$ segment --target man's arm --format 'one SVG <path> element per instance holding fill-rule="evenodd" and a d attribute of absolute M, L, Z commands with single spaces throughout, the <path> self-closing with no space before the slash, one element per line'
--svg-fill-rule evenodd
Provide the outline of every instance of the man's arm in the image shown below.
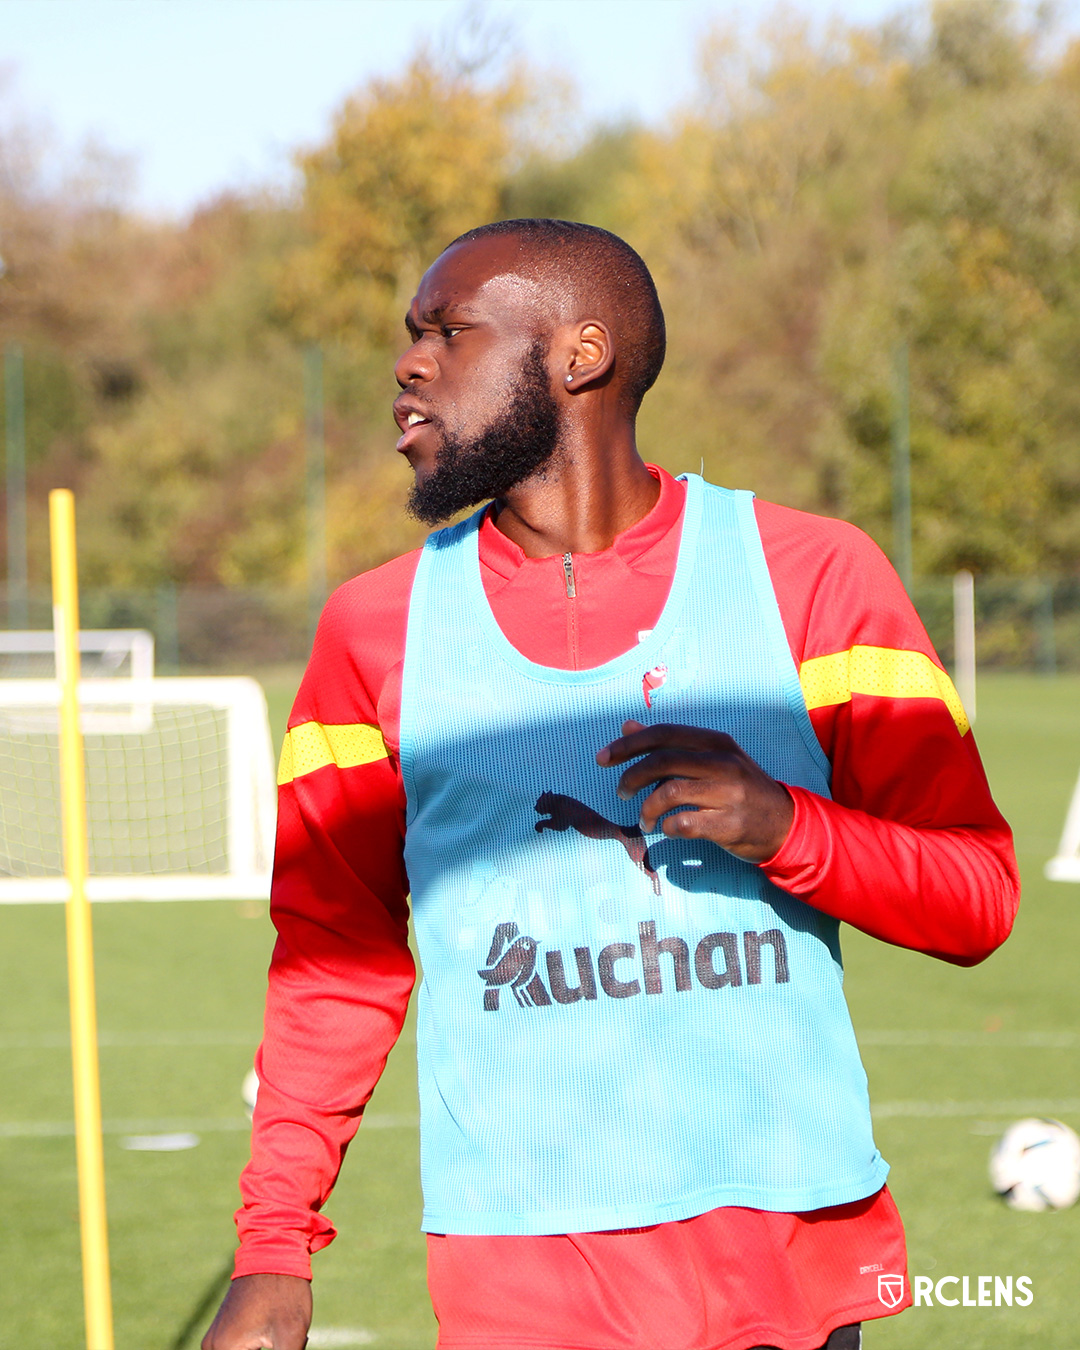
<path fill-rule="evenodd" d="M 399 782 L 376 729 L 362 723 L 317 723 L 310 719 L 293 726 L 295 778 L 282 784 L 271 912 L 278 935 L 270 966 L 263 1041 L 256 1057 L 259 1088 L 253 1123 L 252 1156 L 239 1181 L 244 1203 L 236 1218 L 241 1243 L 235 1273 L 274 1273 L 310 1277 L 310 1254 L 331 1242 L 335 1229 L 321 1214 L 344 1156 L 402 1025 L 415 974 L 407 933 L 406 884 L 401 853 L 402 817 Z M 335 739 L 340 760 L 381 752 L 381 758 L 367 763 L 306 765 L 330 754 Z M 374 744 L 349 751 L 340 742 L 366 735 Z M 295 750 L 306 737 L 312 759 L 305 763 Z"/>
<path fill-rule="evenodd" d="M 761 867 L 775 883 L 825 912 L 884 940 L 966 965 L 982 960 L 1007 937 L 1020 891 L 1009 829 L 994 805 L 964 712 L 897 577 L 874 544 L 852 527 L 761 504 L 757 513 L 774 586 L 816 733 L 833 767 L 833 801 L 773 782 L 729 738 L 697 729 L 627 726 L 623 737 L 599 753 L 599 763 L 622 764 L 644 755 L 622 778 L 628 796 L 652 782 L 659 784 L 644 804 L 645 827 L 682 804 L 696 809 L 667 816 L 662 828 L 671 836 L 706 837 Z"/>
<path fill-rule="evenodd" d="M 401 658 L 414 559 L 401 559 L 342 588 L 328 603 L 290 720 L 279 771 L 279 814 L 271 913 L 278 935 L 270 967 L 263 1042 L 256 1058 L 260 1086 L 253 1121 L 251 1160 L 240 1179 L 244 1205 L 236 1216 L 240 1240 L 233 1285 L 205 1342 L 207 1350 L 302 1347 L 310 1314 L 310 1254 L 332 1241 L 335 1229 L 322 1214 L 346 1150 L 402 1026 L 416 972 L 408 944 L 407 881 L 403 866 L 404 797 L 396 759 L 397 723 L 393 673 Z"/>
<path fill-rule="evenodd" d="M 875 544 L 853 526 L 761 503 L 756 511 L 768 565 L 814 729 L 832 767 L 832 802 L 794 788 L 794 821 L 786 840 L 762 868 L 776 884 L 825 912 L 883 940 L 966 966 L 982 961 L 1008 937 L 1019 900 L 1019 880 L 1010 830 L 994 803 L 966 714 L 896 573 Z"/>
<path fill-rule="evenodd" d="M 289 1275 L 254 1274 L 235 1278 L 212 1324 L 201 1342 L 201 1350 L 304 1350 L 311 1321 L 312 1301 L 310 1281 Z"/>

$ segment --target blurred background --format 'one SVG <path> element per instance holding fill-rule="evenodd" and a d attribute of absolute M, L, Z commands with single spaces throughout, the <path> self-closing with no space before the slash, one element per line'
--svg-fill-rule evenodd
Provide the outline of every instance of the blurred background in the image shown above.
<path fill-rule="evenodd" d="M 392 362 L 403 345 L 402 317 L 422 270 L 453 236 L 485 220 L 525 215 L 583 219 L 624 235 L 653 268 L 669 323 L 669 361 L 642 412 L 640 446 L 661 465 L 859 524 L 893 557 L 947 665 L 954 662 L 954 575 L 974 575 L 981 744 L 999 800 L 1016 826 L 1029 899 L 1014 940 L 983 968 L 967 973 L 850 937 L 848 989 L 911 1242 L 912 1273 L 1031 1275 L 1037 1297 L 1031 1309 L 919 1310 L 867 1330 L 868 1347 L 1080 1346 L 1074 1271 L 1079 1214 L 1012 1215 L 987 1193 L 985 1151 L 1010 1118 L 1032 1112 L 1079 1120 L 1075 888 L 1043 881 L 1080 763 L 1080 49 L 1070 11 L 985 0 L 736 9 L 715 0 L 496 0 L 476 7 L 432 0 L 0 0 L 0 313 L 4 454 L 0 618 L 12 630 L 50 626 L 47 490 L 76 490 L 84 627 L 150 629 L 161 673 L 255 673 L 266 687 L 278 740 L 321 605 L 333 585 L 419 543 L 424 532 L 401 511 L 411 475 L 394 451 Z M 270 933 L 262 904 L 99 906 L 105 1117 L 201 1124 L 193 1153 L 108 1153 L 120 1345 L 184 1350 L 223 1284 L 245 1125 L 238 1087 L 256 1041 Z M 81 1339 L 66 1059 L 61 913 L 13 906 L 0 913 L 0 1177 L 3 1319 L 19 1347 L 76 1347 Z M 431 1346 L 415 1175 L 415 1089 L 408 1045 L 394 1060 L 329 1210 L 349 1235 L 318 1260 L 326 1322 L 311 1345 Z"/>
<path fill-rule="evenodd" d="M 805 509 L 843 516 L 869 531 L 902 568 L 947 658 L 951 635 L 938 581 L 965 567 L 978 577 L 982 664 L 1019 669 L 1080 668 L 1080 465 L 1076 369 L 1080 346 L 1080 51 L 1063 19 L 986 0 L 843 18 L 794 8 L 753 23 L 715 4 L 397 4 L 255 0 L 231 3 L 4 1 L 0 57 L 0 338 L 5 354 L 7 608 L 12 628 L 48 620 L 46 489 L 64 483 L 78 492 L 86 626 L 153 629 L 161 670 L 302 660 L 324 590 L 421 539 L 400 511 L 409 472 L 393 452 L 391 361 L 401 345 L 401 318 L 423 266 L 463 228 L 502 215 L 558 215 L 598 223 L 630 239 L 655 271 L 672 334 L 668 365 L 644 409 L 641 444 L 656 461 Z M 896 471 L 898 433 L 909 441 L 910 487 Z M 910 543 L 901 498 L 910 491 Z"/>

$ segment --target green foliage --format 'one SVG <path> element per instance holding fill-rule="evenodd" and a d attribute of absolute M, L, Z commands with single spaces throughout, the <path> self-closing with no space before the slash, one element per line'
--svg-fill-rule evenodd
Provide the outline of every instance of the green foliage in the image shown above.
<path fill-rule="evenodd" d="M 383 344 L 393 339 L 423 268 L 457 235 L 497 214 L 499 195 L 513 143 L 512 121 L 525 99 L 525 85 L 514 75 L 490 90 L 468 74 L 448 73 L 432 54 L 422 52 L 397 81 L 377 81 L 337 112 L 328 143 L 299 158 L 304 177 L 304 215 L 309 242 L 291 257 L 284 284 L 285 300 L 301 331 L 313 339 L 335 338 Z"/>
<path fill-rule="evenodd" d="M 547 214 L 591 221 L 624 235 L 653 267 L 669 319 L 669 363 L 643 409 L 640 443 L 648 456 L 800 507 L 848 517 L 891 546 L 890 439 L 896 396 L 893 353 L 902 340 L 910 349 L 915 558 L 918 571 L 1074 572 L 1080 541 L 1080 85 L 1080 45 L 1046 56 L 1042 23 L 1001 0 L 940 0 L 918 21 L 864 30 L 836 23 L 822 35 L 784 14 L 749 32 L 718 26 L 702 45 L 699 83 L 686 108 L 658 127 L 581 127 L 566 92 L 524 65 L 424 48 L 398 77 L 371 81 L 337 110 L 324 141 L 298 156 L 303 188 L 298 201 L 223 198 L 178 224 L 148 224 L 116 208 L 83 174 L 49 196 L 26 139 L 0 127 L 1 340 L 19 339 L 27 351 L 33 577 L 47 575 L 44 490 L 60 482 L 77 488 L 87 584 L 302 585 L 306 569 L 301 345 L 315 340 L 325 349 L 330 575 L 339 579 L 417 543 L 421 534 L 401 513 L 409 475 L 394 453 L 389 407 L 402 316 L 423 267 L 458 233 L 489 218 Z"/>
<path fill-rule="evenodd" d="M 24 404 L 38 413 L 27 425 L 26 448 L 27 463 L 31 467 L 45 459 L 58 443 L 72 445 L 77 444 L 89 425 L 91 398 L 86 379 L 79 370 L 48 347 L 33 347 L 23 352 L 24 390 Z M 0 406 L 3 405 L 5 390 L 0 388 Z"/>
<path fill-rule="evenodd" d="M 598 127 L 579 147 L 567 155 L 534 152 L 503 181 L 497 217 L 507 219 L 532 217 L 581 220 L 616 231 L 626 226 L 617 198 L 618 185 L 638 168 L 642 136 L 633 124 Z"/>
<path fill-rule="evenodd" d="M 900 59 L 886 38 L 839 28 L 817 43 L 796 27 L 765 28 L 753 44 L 719 33 L 705 52 L 702 99 L 679 127 L 655 137 L 633 185 L 631 209 L 649 235 L 646 253 L 663 277 L 674 342 L 667 382 L 644 416 L 651 433 L 661 435 L 661 399 L 680 409 L 680 468 L 702 459 L 715 473 L 796 505 L 848 516 L 890 546 L 889 436 L 896 400 L 891 352 L 902 338 L 910 343 L 916 561 L 922 571 L 1071 569 L 1076 563 L 1076 491 L 1072 394 L 1062 335 L 1073 328 L 1080 219 L 1080 105 L 1060 73 L 1033 63 L 1033 39 L 1005 4 L 962 1 L 934 7 L 929 38 Z"/>

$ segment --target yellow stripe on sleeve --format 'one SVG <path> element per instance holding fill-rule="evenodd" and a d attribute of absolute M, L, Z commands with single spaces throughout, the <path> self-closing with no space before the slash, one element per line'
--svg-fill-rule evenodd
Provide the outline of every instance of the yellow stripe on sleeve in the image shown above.
<path fill-rule="evenodd" d="M 376 762 L 389 756 L 378 726 L 364 724 L 323 725 L 316 722 L 308 722 L 292 728 L 286 733 L 280 758 L 277 781 L 280 786 L 330 764 L 345 768 Z"/>
<path fill-rule="evenodd" d="M 808 710 L 847 702 L 855 694 L 892 698 L 931 698 L 939 700 L 946 705 L 961 735 L 968 733 L 970 725 L 962 704 L 950 678 L 923 653 L 870 646 L 854 646 L 849 650 L 811 659 L 801 664 L 799 677 Z"/>

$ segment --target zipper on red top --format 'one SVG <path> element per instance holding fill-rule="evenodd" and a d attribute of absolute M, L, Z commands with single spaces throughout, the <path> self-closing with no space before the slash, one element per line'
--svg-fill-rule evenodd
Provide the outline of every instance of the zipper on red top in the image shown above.
<path fill-rule="evenodd" d="M 569 669 L 578 669 L 579 662 L 576 604 L 567 604 L 567 637 L 569 664 Z M 576 599 L 576 583 L 572 555 L 569 551 L 564 554 L 562 559 L 567 598 L 570 602 Z"/>

